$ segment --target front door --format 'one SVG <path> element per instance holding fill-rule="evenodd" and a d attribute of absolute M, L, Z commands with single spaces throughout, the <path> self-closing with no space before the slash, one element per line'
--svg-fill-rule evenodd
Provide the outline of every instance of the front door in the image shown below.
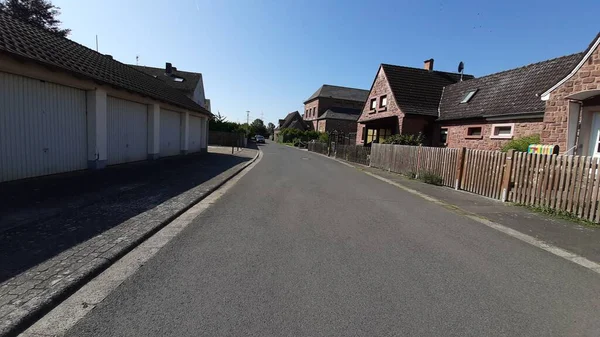
<path fill-rule="evenodd" d="M 590 137 L 590 155 L 596 158 L 600 158 L 600 113 L 595 113 L 593 119 Z"/>

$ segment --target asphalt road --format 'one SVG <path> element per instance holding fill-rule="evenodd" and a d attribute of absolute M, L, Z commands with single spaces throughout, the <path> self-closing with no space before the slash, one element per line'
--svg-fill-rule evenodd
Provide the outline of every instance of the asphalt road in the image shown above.
<path fill-rule="evenodd" d="M 262 146 L 263 160 L 225 195 L 71 330 L 68 336 L 600 336 L 600 277 L 591 271 L 515 239 L 341 164 L 314 154 L 274 144 Z"/>

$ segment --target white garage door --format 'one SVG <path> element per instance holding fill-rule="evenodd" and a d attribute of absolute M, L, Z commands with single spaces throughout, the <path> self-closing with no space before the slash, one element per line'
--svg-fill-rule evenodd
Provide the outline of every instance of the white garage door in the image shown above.
<path fill-rule="evenodd" d="M 87 168 L 86 97 L 85 91 L 25 77 L 0 72 L 0 181 L 6 181 L 83 169 Z"/>
<path fill-rule="evenodd" d="M 192 153 L 196 152 L 200 152 L 202 148 L 202 142 L 203 138 L 202 137 L 204 133 L 203 130 L 203 122 L 201 118 L 193 116 L 190 116 L 189 121 L 189 152 Z"/>
<path fill-rule="evenodd" d="M 177 155 L 180 154 L 181 148 L 181 114 L 172 110 L 161 109 L 160 118 L 160 155 L 161 157 Z"/>
<path fill-rule="evenodd" d="M 147 105 L 112 97 L 107 97 L 107 143 L 108 147 L 107 160 L 108 165 L 139 161 L 147 159 L 147 142 L 148 128 Z"/>

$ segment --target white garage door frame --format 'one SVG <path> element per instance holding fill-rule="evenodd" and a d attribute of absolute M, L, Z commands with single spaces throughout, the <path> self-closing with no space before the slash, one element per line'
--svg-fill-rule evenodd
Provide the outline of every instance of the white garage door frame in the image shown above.
<path fill-rule="evenodd" d="M 86 91 L 32 78 L 0 72 L 0 182 L 79 170 L 87 169 Z"/>
<path fill-rule="evenodd" d="M 148 112 L 147 105 L 114 97 L 108 96 L 107 101 L 107 164 L 110 165 L 146 160 L 148 156 Z"/>
<path fill-rule="evenodd" d="M 163 157 L 178 155 L 181 153 L 181 126 L 182 114 L 175 111 L 165 109 L 161 109 L 160 116 L 160 156 Z"/>
<path fill-rule="evenodd" d="M 203 147 L 203 137 L 204 133 L 203 128 L 203 118 L 191 115 L 190 114 L 189 121 L 189 152 L 192 153 L 200 152 Z"/>

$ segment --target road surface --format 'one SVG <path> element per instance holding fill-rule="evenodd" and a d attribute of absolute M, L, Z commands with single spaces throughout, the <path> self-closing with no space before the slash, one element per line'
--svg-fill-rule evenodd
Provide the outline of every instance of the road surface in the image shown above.
<path fill-rule="evenodd" d="M 339 163 L 318 155 L 271 143 L 261 147 L 265 155 L 258 165 L 137 272 L 69 331 L 68 336 L 455 336 L 600 336 L 600 277 L 591 271 L 527 244 Z"/>

